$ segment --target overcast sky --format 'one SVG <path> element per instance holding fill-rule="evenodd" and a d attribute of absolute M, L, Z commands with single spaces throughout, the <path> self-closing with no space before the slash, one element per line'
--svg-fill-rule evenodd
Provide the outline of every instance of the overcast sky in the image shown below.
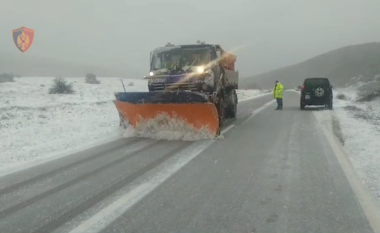
<path fill-rule="evenodd" d="M 237 49 L 237 67 L 243 76 L 255 74 L 299 62 L 324 52 L 346 45 L 376 41 L 380 41 L 380 0 L 218 0 L 195 0 L 189 1 L 171 0 L 1 0 L 0 9 L 0 52 L 21 53 L 15 48 L 11 35 L 11 30 L 23 26 L 34 29 L 36 33 L 34 42 L 27 55 L 50 57 L 66 61 L 127 68 L 134 74 L 145 75 L 149 70 L 149 52 L 156 47 L 165 45 L 169 41 L 175 44 L 193 43 L 198 39 L 211 43 L 217 43 L 226 49 Z"/>

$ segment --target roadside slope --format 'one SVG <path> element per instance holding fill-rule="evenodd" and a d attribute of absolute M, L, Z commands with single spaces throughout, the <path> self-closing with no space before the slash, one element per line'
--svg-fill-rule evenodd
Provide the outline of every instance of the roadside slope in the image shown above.
<path fill-rule="evenodd" d="M 333 85 L 336 87 L 344 87 L 360 81 L 366 81 L 374 78 L 374 76 L 380 74 L 380 70 L 378 66 L 378 62 L 380 59 L 380 42 L 374 42 L 372 43 L 367 43 L 347 46 L 319 55 L 297 64 L 277 69 L 272 71 L 241 79 L 240 87 L 245 88 L 271 88 L 276 79 L 280 80 L 286 88 L 293 88 L 302 85 L 302 81 L 308 77 L 328 77 Z"/>

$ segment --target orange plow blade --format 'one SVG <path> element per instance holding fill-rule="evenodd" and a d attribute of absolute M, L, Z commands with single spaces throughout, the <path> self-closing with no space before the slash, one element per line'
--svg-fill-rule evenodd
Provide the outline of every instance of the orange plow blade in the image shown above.
<path fill-rule="evenodd" d="M 131 125 L 136 129 L 142 128 L 148 124 L 159 124 L 161 128 L 165 128 L 180 127 L 197 131 L 207 130 L 207 132 L 215 136 L 219 134 L 219 119 L 217 110 L 214 104 L 208 101 L 203 97 L 195 96 L 198 94 L 190 93 L 157 93 L 147 92 L 145 93 L 115 93 L 116 99 L 114 103 L 120 115 Z"/>

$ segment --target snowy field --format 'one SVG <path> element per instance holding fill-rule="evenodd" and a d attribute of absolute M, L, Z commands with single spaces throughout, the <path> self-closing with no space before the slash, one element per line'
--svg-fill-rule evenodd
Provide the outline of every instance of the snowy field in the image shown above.
<path fill-rule="evenodd" d="M 73 83 L 75 94 L 65 95 L 48 95 L 48 90 L 52 84 L 53 78 L 24 78 L 15 78 L 15 82 L 0 83 L 0 167 L 15 165 L 21 163 L 44 158 L 57 156 L 107 139 L 111 140 L 121 136 L 125 132 L 120 129 L 118 113 L 112 101 L 114 97 L 113 92 L 124 91 L 119 78 L 98 78 L 101 84 L 86 84 L 83 78 L 66 78 L 67 81 Z M 129 79 L 123 79 L 127 91 L 147 91 L 147 84 L 145 80 Z M 258 90 L 238 90 L 239 101 L 247 100 L 266 94 Z M 134 86 L 128 86 L 131 82 Z"/>
<path fill-rule="evenodd" d="M 339 120 L 340 125 L 344 142 L 344 147 L 357 173 L 380 203 L 380 99 L 375 99 L 368 102 L 357 102 L 357 92 L 355 87 L 340 89 L 335 90 L 334 110 L 335 114 Z M 335 98 L 340 93 L 344 93 L 345 97 L 345 100 Z"/>

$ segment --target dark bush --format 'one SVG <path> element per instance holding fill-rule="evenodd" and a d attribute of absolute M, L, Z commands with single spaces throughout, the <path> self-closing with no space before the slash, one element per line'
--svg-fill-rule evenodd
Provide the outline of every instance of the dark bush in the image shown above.
<path fill-rule="evenodd" d="M 86 73 L 85 83 L 92 84 L 100 84 L 100 81 L 97 80 L 96 75 L 92 73 L 88 73 L 87 75 Z"/>
<path fill-rule="evenodd" d="M 56 77 L 53 81 L 53 85 L 49 88 L 49 94 L 71 94 L 75 93 L 75 90 L 74 92 L 72 83 L 67 83 L 67 82 L 64 78 L 60 77 Z"/>
<path fill-rule="evenodd" d="M 378 81 L 372 81 L 367 83 L 366 83 L 358 87 L 357 92 L 357 96 L 356 101 L 361 102 L 366 102 L 374 100 L 376 98 L 380 97 L 380 82 Z"/>
<path fill-rule="evenodd" d="M 343 100 L 347 100 L 347 97 L 342 93 L 338 93 L 336 97 L 338 99 Z"/>
<path fill-rule="evenodd" d="M 9 73 L 10 74 L 6 73 L 2 73 L 4 74 L 0 74 L 0 83 L 7 82 L 14 82 L 14 78 L 15 76 L 13 74 Z"/>
<path fill-rule="evenodd" d="M 370 109 L 365 110 L 356 106 L 349 105 L 344 107 L 344 109 L 348 111 L 357 119 L 363 119 L 376 124 L 380 119 L 380 117 L 376 114 L 377 113 L 369 110 Z"/>
<path fill-rule="evenodd" d="M 164 46 L 167 47 L 171 47 L 176 46 L 170 42 L 169 42 Z"/>

